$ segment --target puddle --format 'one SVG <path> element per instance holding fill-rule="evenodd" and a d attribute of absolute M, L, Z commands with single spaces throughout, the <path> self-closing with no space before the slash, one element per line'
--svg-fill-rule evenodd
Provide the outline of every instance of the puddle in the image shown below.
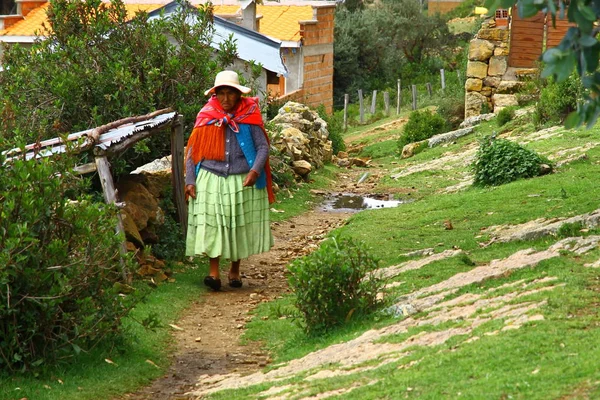
<path fill-rule="evenodd" d="M 340 193 L 338 194 L 333 194 L 326 198 L 322 206 L 323 210 L 328 211 L 355 211 L 355 212 L 367 209 L 393 208 L 405 202 L 398 200 L 386 200 L 345 193 Z"/>

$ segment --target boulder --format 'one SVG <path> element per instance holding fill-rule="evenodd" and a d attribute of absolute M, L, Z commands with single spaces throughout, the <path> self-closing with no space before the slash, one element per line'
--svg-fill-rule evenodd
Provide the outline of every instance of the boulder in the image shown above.
<path fill-rule="evenodd" d="M 467 77 L 472 78 L 484 79 L 488 74 L 488 64 L 478 61 L 468 61 L 467 66 Z"/>
<path fill-rule="evenodd" d="M 487 103 L 487 97 L 477 92 L 467 92 L 465 96 L 465 119 L 481 114 L 482 105 Z"/>
<path fill-rule="evenodd" d="M 508 66 L 507 56 L 494 56 L 490 58 L 489 62 L 488 75 L 493 76 L 500 76 L 504 75 L 507 70 Z"/>
<path fill-rule="evenodd" d="M 492 56 L 495 46 L 494 44 L 486 40 L 475 39 L 470 42 L 469 46 L 468 55 L 468 59 L 472 61 L 486 61 Z"/>
<path fill-rule="evenodd" d="M 473 78 L 469 78 L 466 80 L 465 87 L 466 91 L 481 91 L 483 85 L 483 81 L 481 79 Z"/>
<path fill-rule="evenodd" d="M 301 177 L 306 178 L 311 171 L 312 167 L 310 163 L 304 160 L 299 160 L 292 163 L 292 167 L 293 171 Z"/>

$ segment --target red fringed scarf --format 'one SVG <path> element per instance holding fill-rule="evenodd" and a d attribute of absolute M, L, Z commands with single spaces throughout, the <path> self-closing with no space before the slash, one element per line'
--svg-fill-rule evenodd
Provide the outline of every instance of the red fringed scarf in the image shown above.
<path fill-rule="evenodd" d="M 200 111 L 197 116 L 193 130 L 189 139 L 187 148 L 193 151 L 186 156 L 192 157 L 194 165 L 204 159 L 208 159 L 222 161 L 225 159 L 225 130 L 227 125 L 235 132 L 239 131 L 238 124 L 247 124 L 259 126 L 262 130 L 268 143 L 269 143 L 269 138 L 264 128 L 262 117 L 258 104 L 259 100 L 257 97 L 241 97 L 237 108 L 232 115 L 224 111 L 220 103 L 214 94 Z M 272 185 L 272 179 L 268 156 L 264 168 L 267 180 L 267 190 L 270 204 L 275 201 Z"/>

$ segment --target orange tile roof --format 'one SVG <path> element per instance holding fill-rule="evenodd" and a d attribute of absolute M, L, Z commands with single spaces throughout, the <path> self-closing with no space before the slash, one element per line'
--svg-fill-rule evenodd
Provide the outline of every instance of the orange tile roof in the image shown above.
<path fill-rule="evenodd" d="M 300 41 L 300 31 L 299 21 L 313 20 L 313 7 L 309 5 L 305 6 L 277 5 L 257 5 L 257 15 L 262 17 L 259 21 L 259 30 L 262 34 L 284 41 Z M 239 5 L 214 5 L 214 15 L 238 14 L 241 13 Z"/>
<path fill-rule="evenodd" d="M 45 3 L 45 4 L 33 10 L 21 21 L 6 29 L 0 31 L 0 36 L 36 36 L 36 34 L 43 34 L 41 25 L 45 23 L 49 27 L 47 16 L 47 8 L 49 7 L 49 3 Z M 132 18 L 138 11 L 143 11 L 150 12 L 163 6 L 163 4 L 125 4 L 127 12 L 128 18 Z"/>

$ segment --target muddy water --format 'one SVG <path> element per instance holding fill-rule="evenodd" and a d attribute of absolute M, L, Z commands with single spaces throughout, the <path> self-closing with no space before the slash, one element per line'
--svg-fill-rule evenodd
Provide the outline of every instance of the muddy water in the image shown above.
<path fill-rule="evenodd" d="M 352 211 L 356 212 L 367 209 L 391 208 L 396 207 L 404 202 L 399 200 L 387 200 L 347 193 L 340 193 L 336 194 L 333 194 L 326 198 L 321 208 L 326 211 L 346 211 L 344 212 Z"/>

